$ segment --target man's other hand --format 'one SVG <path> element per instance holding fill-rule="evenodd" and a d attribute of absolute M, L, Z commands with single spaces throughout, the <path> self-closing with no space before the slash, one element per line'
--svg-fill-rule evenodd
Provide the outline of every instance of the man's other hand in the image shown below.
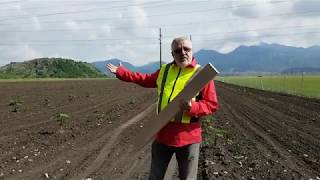
<path fill-rule="evenodd" d="M 180 101 L 180 105 L 179 106 L 181 110 L 186 111 L 190 111 L 191 109 L 192 103 L 191 102 L 193 101 L 189 100 L 191 101 L 181 100 Z"/>
<path fill-rule="evenodd" d="M 110 72 L 115 74 L 117 71 L 118 68 L 120 68 L 118 67 L 122 65 L 120 61 L 119 66 L 116 66 L 110 63 L 107 64 L 106 67 Z"/>

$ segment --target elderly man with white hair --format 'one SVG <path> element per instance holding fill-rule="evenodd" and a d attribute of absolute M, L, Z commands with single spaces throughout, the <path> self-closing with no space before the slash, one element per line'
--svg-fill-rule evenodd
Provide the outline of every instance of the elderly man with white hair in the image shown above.
<path fill-rule="evenodd" d="M 209 115 L 217 111 L 218 107 L 218 103 L 215 90 L 214 81 L 212 80 L 204 86 L 200 92 L 195 97 L 188 101 L 180 101 L 180 112 L 164 127 L 158 132 L 152 146 L 152 159 L 149 180 L 157 180 L 163 179 L 169 163 L 174 153 L 178 163 L 180 179 L 197 179 L 197 173 L 200 144 L 202 140 L 202 136 L 201 123 L 199 117 Z M 118 79 L 128 82 L 132 82 L 147 88 L 157 88 L 158 92 L 158 112 L 164 109 L 181 91 L 200 66 L 196 61 L 192 54 L 192 43 L 188 38 L 182 37 L 178 37 L 173 40 L 171 46 L 171 53 L 174 60 L 170 63 L 162 65 L 160 69 L 153 73 L 147 74 L 137 72 L 133 72 L 127 69 L 123 65 L 117 66 L 111 64 L 107 64 L 107 69 L 114 73 Z"/>

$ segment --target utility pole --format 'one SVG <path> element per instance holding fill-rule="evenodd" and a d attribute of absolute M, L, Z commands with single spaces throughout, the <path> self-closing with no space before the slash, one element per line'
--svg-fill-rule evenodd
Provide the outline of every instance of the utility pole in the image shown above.
<path fill-rule="evenodd" d="M 162 39 L 161 28 L 159 28 L 159 34 L 160 48 L 160 61 L 159 65 L 161 69 L 162 61 L 162 44 L 161 39 L 162 41 L 161 37 Z"/>
<path fill-rule="evenodd" d="M 190 33 L 189 38 L 191 42 L 192 40 L 191 34 Z"/>

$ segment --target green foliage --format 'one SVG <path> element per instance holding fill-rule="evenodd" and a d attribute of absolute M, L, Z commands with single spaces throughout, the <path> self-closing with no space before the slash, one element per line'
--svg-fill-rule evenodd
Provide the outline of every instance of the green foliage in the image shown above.
<path fill-rule="evenodd" d="M 55 114 L 55 117 L 57 121 L 58 121 L 60 126 L 61 126 L 67 122 L 65 121 L 71 117 L 67 114 L 60 112 L 59 112 Z"/>
<path fill-rule="evenodd" d="M 214 127 L 214 123 L 216 120 L 214 116 L 208 116 L 208 117 L 201 119 L 203 130 L 203 143 L 204 145 L 208 145 L 211 144 L 216 145 L 219 138 L 223 138 L 226 133 L 226 131 L 222 129 L 216 128 Z"/>
<path fill-rule="evenodd" d="M 7 65 L 0 68 L 0 78 L 4 79 L 17 78 L 88 78 L 107 77 L 92 65 L 88 63 L 82 62 L 77 62 L 73 60 L 68 59 L 56 58 L 39 58 L 41 59 L 36 59 L 28 61 L 21 63 L 11 63 Z"/>
<path fill-rule="evenodd" d="M 300 74 L 302 75 L 280 75 L 246 76 L 237 76 L 219 77 L 217 80 L 224 82 L 253 88 L 272 91 L 305 96 L 312 97 L 320 98 L 320 75 L 306 75 Z"/>

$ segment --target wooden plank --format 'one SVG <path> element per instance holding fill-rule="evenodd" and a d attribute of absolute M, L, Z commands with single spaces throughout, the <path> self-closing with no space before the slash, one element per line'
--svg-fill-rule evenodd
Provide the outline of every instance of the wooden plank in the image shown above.
<path fill-rule="evenodd" d="M 209 63 L 204 67 L 197 72 L 181 92 L 176 96 L 174 100 L 169 103 L 157 116 L 144 124 L 144 127 L 141 131 L 137 132 L 136 140 L 134 141 L 134 145 L 138 148 L 142 147 L 159 131 L 179 112 L 179 104 L 182 99 L 187 101 L 191 99 L 199 92 L 200 92 L 203 87 L 219 73 L 214 67 L 214 66 Z"/>

